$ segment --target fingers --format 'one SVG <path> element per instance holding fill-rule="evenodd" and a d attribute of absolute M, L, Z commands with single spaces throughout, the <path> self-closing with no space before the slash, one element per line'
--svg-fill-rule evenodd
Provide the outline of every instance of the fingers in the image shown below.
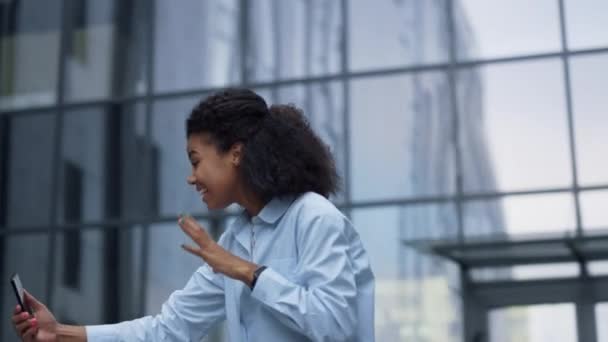
<path fill-rule="evenodd" d="M 12 316 L 12 320 L 15 325 L 16 325 L 28 320 L 30 317 L 29 313 L 25 312 L 21 312 L 18 314 L 16 314 Z"/>
<path fill-rule="evenodd" d="M 28 341 L 33 340 L 34 337 L 38 331 L 38 327 L 30 327 L 22 336 L 22 340 L 24 341 Z"/>
<path fill-rule="evenodd" d="M 28 292 L 25 289 L 24 292 L 24 298 L 27 305 L 34 311 L 42 307 L 44 307 L 44 305 L 40 302 L 33 296 Z"/>
<path fill-rule="evenodd" d="M 201 257 L 201 250 L 192 246 L 184 244 L 182 244 L 181 247 L 188 252 L 196 256 Z"/>
<path fill-rule="evenodd" d="M 15 315 L 19 314 L 22 310 L 20 306 L 21 305 L 16 305 L 15 310 L 14 308 L 13 314 Z"/>
<path fill-rule="evenodd" d="M 29 329 L 32 328 L 32 329 L 37 327 L 37 322 L 35 318 L 30 318 L 32 319 L 27 320 L 16 325 L 16 329 L 20 337 L 21 336 Z"/>
<path fill-rule="evenodd" d="M 188 216 L 182 216 L 181 214 L 178 223 L 181 229 L 194 241 L 201 247 L 204 247 L 208 242 L 212 241 L 207 233 L 192 217 Z"/>

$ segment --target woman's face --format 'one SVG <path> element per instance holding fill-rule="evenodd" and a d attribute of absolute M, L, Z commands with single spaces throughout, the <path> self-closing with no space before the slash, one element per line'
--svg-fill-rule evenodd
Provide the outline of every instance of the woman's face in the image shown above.
<path fill-rule="evenodd" d="M 241 146 L 238 143 L 225 153 L 221 153 L 216 146 L 212 143 L 207 134 L 204 133 L 196 134 L 189 135 L 187 143 L 187 153 L 192 166 L 192 174 L 188 176 L 187 182 L 196 187 L 197 192 L 201 195 L 201 199 L 205 202 L 209 209 L 222 209 L 235 202 L 239 187 L 238 166 L 240 159 Z"/>

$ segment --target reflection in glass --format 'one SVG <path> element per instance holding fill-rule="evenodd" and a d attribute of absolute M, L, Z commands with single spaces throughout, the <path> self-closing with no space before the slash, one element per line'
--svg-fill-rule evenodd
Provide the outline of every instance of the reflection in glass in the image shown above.
<path fill-rule="evenodd" d="M 66 56 L 66 97 L 68 101 L 78 101 L 105 98 L 115 95 L 136 95 L 145 93 L 146 35 L 145 31 L 147 19 L 145 13 L 146 4 L 143 0 L 121 1 L 106 1 L 76 0 L 71 2 L 71 30 L 68 38 Z"/>
<path fill-rule="evenodd" d="M 36 0 L 22 0 L 18 1 L 0 1 L 0 110 L 7 110 L 55 104 L 56 98 L 57 72 L 59 56 L 61 7 L 62 0 L 50 0 L 41 2 Z"/>
<path fill-rule="evenodd" d="M 357 71 L 366 69 L 400 67 L 412 65 L 447 62 L 448 58 L 448 51 L 447 6 L 444 0 L 427 1 L 423 0 L 409 1 L 391 1 L 387 0 L 375 1 L 357 0 L 348 2 L 349 69 Z"/>
<path fill-rule="evenodd" d="M 595 55 L 576 57 L 570 57 L 573 104 L 576 144 L 578 175 L 579 184 L 585 185 L 600 184 L 608 184 L 608 163 L 605 158 L 608 144 L 608 135 L 605 131 L 608 127 L 608 99 L 602 91 L 608 78 L 608 54 Z"/>
<path fill-rule="evenodd" d="M 353 211 L 353 223 L 361 238 L 362 242 L 368 253 L 373 271 L 376 277 L 376 303 L 375 314 L 376 340 L 383 341 L 416 340 L 446 341 L 460 338 L 461 332 L 460 311 L 461 299 L 458 290 L 459 277 L 458 268 L 436 257 L 421 254 L 412 249 L 404 247 L 401 239 L 410 239 L 419 236 L 436 236 L 455 230 L 455 216 L 445 222 L 438 222 L 434 220 L 435 215 L 427 215 L 426 222 L 422 215 L 433 208 L 440 209 L 437 205 L 415 207 L 389 207 L 374 209 L 357 209 Z"/>
<path fill-rule="evenodd" d="M 84 230 L 63 231 L 56 235 L 55 274 L 54 279 L 53 306 L 54 312 L 60 322 L 75 324 L 104 324 L 138 317 L 140 294 L 142 290 L 141 266 L 142 231 L 140 227 L 123 227 L 99 228 L 88 227 Z M 74 234 L 78 234 L 78 239 L 74 239 Z"/>
<path fill-rule="evenodd" d="M 464 230 L 467 237 L 495 235 L 502 235 L 503 232 L 509 235 L 529 235 L 537 233 L 574 232 L 576 227 L 573 196 L 569 193 L 561 193 L 557 194 L 548 194 L 517 196 L 508 196 L 501 199 L 490 199 L 464 202 Z"/>
<path fill-rule="evenodd" d="M 500 1 L 474 0 L 456 0 L 454 4 L 454 20 L 457 24 L 456 35 L 466 35 L 457 39 L 464 40 L 468 36 L 474 36 L 473 42 L 466 49 L 462 49 L 462 45 L 457 45 L 457 55 L 459 59 L 472 59 L 502 57 L 525 54 L 556 52 L 561 50 L 561 45 L 558 2 L 553 0 L 540 0 L 532 1 L 522 0 Z"/>
<path fill-rule="evenodd" d="M 521 341 L 534 342 L 557 341 L 577 341 L 577 329 L 575 308 L 574 304 L 569 304 L 549 304 L 526 306 L 518 306 L 494 309 L 490 311 L 488 320 L 490 336 L 488 341 L 492 342 Z"/>
<path fill-rule="evenodd" d="M 603 0 L 564 0 L 566 18 L 568 45 L 569 49 L 580 49 L 606 47 L 608 44 L 608 37 L 604 34 L 608 28 L 606 24 L 608 21 L 608 3 Z"/>
<path fill-rule="evenodd" d="M 325 0 L 288 2 L 277 0 L 262 0 L 250 3 L 248 8 L 249 20 L 248 39 L 251 41 L 247 50 L 247 67 L 251 80 L 260 81 L 316 76 L 340 72 L 341 67 L 341 34 L 342 22 L 341 5 L 339 1 Z"/>
<path fill-rule="evenodd" d="M 55 116 L 51 113 L 46 112 L 9 117 L 8 125 L 9 139 L 7 173 L 6 225 L 49 224 L 52 202 L 52 175 L 55 134 Z"/>
<path fill-rule="evenodd" d="M 238 27 L 240 13 L 239 0 L 213 0 L 209 1 L 189 0 L 182 0 L 178 7 L 174 3 L 161 0 L 155 0 L 154 63 L 154 88 L 156 92 L 171 91 L 212 86 L 222 86 L 240 81 L 241 39 Z"/>
<path fill-rule="evenodd" d="M 9 280 L 13 273 L 18 273 L 25 289 L 41 301 L 46 302 L 48 268 L 46 267 L 48 259 L 49 247 L 48 238 L 47 234 L 29 234 L 31 235 L 5 236 L 0 237 L 0 248 L 3 268 L 2 279 L 0 286 L 2 290 L 2 300 L 3 306 L 0 311 L 5 318 L 0 322 L 2 334 L 0 338 L 3 341 L 15 341 L 15 332 L 10 320 L 6 318 L 11 316 L 16 304 L 16 299 L 12 288 L 8 280 Z"/>
<path fill-rule="evenodd" d="M 354 201 L 453 194 L 455 190 L 455 178 L 454 149 L 452 135 L 452 111 L 449 93 L 449 86 L 446 75 L 440 72 L 429 72 L 419 74 L 357 79 L 350 82 L 351 136 L 351 154 L 352 196 Z"/>
<path fill-rule="evenodd" d="M 459 114 L 461 114 L 460 133 L 463 143 L 462 150 L 464 191 L 469 192 L 479 192 L 510 191 L 546 187 L 570 187 L 572 179 L 569 151 L 567 121 L 562 70 L 562 65 L 559 59 L 547 60 L 484 66 L 478 69 L 481 78 L 477 80 L 473 70 L 465 69 L 458 73 Z M 479 101 L 481 110 L 475 111 L 476 117 L 467 111 L 468 101 Z M 479 182 L 480 175 L 489 175 L 493 173 L 496 181 Z M 474 137 L 467 131 L 471 125 L 478 125 L 478 134 Z M 471 82 L 481 82 L 477 90 L 468 88 Z"/>

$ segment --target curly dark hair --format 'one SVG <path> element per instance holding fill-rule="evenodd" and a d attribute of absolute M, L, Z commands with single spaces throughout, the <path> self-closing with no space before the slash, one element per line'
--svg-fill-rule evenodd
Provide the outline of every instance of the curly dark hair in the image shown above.
<path fill-rule="evenodd" d="M 239 172 L 247 187 L 264 201 L 288 195 L 297 195 L 310 191 L 315 192 L 325 197 L 335 193 L 338 189 L 339 178 L 336 171 L 334 160 L 328 147 L 315 133 L 300 109 L 291 104 L 287 105 L 274 105 L 269 108 L 263 98 L 251 90 L 230 88 L 216 93 L 202 100 L 192 111 L 186 122 L 186 135 L 204 133 L 209 134 L 211 141 L 221 153 L 226 153 L 236 143 L 243 143 L 243 155 L 240 165 Z"/>

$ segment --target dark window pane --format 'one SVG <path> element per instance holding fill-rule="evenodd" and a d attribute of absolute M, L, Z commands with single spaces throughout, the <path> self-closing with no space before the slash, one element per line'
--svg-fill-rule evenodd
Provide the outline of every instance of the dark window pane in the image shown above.
<path fill-rule="evenodd" d="M 59 55 L 60 33 L 60 24 L 62 0 L 39 1 L 35 0 L 21 0 L 19 1 L 0 1 L 0 110 L 5 110 L 54 104 L 56 100 L 57 73 Z"/>
<path fill-rule="evenodd" d="M 307 77 L 339 72 L 341 68 L 341 32 L 342 24 L 341 5 L 339 1 L 323 0 L 288 2 L 277 0 L 250 1 L 248 38 L 250 42 L 247 51 L 247 66 L 253 80 L 262 81 L 290 78 Z"/>
<path fill-rule="evenodd" d="M 18 273 L 22 282 L 24 288 L 42 302 L 47 302 L 46 293 L 47 289 L 48 263 L 49 250 L 48 237 L 46 234 L 35 234 L 31 235 L 5 236 L 0 237 L 0 252 L 2 256 L 2 279 L 5 280 L 1 282 L 2 294 L 2 308 L 0 311 L 5 318 L 1 323 L 1 334 L 0 339 L 3 341 L 16 341 L 15 332 L 10 320 L 14 309 L 17 304 L 14 292 L 8 280 L 13 273 Z"/>
<path fill-rule="evenodd" d="M 55 116 L 51 113 L 37 113 L 10 117 L 9 128 L 10 136 L 7 173 L 7 204 L 6 221 L 7 225 L 48 224 L 51 220 L 50 216 L 52 197 L 52 184 L 55 131 Z"/>
<path fill-rule="evenodd" d="M 156 0 L 155 4 L 154 61 L 154 90 L 158 92 L 180 90 L 199 87 L 218 86 L 235 83 L 240 80 L 241 50 L 240 52 L 241 39 L 238 24 L 240 16 L 239 1 L 235 0 L 222 0 L 206 1 L 192 0 L 180 1 L 179 6 L 163 0 Z"/>
<path fill-rule="evenodd" d="M 448 38 L 446 1 L 441 0 L 429 1 L 422 0 L 406 1 L 391 1 L 387 0 L 375 1 L 358 0 L 347 2 L 349 10 L 349 43 L 349 69 L 356 70 L 397 67 L 410 65 L 448 62 Z"/>
<path fill-rule="evenodd" d="M 117 106 L 95 107 L 71 110 L 65 113 L 63 119 L 62 166 L 80 169 L 82 180 L 82 194 L 79 198 L 60 193 L 59 222 L 74 222 L 70 216 L 60 215 L 72 206 L 77 205 L 67 200 L 79 200 L 81 209 L 80 220 L 92 221 L 110 218 L 143 216 L 146 204 L 142 201 L 153 199 L 148 195 L 155 189 L 143 183 L 145 172 L 153 173 L 153 168 L 144 165 L 144 154 L 151 151 L 143 151 L 146 147 L 144 136 L 144 120 L 143 105 L 136 104 L 123 107 Z M 70 190 L 70 184 L 64 184 L 59 188 L 63 191 Z M 62 181 L 73 181 L 69 177 Z"/>
<path fill-rule="evenodd" d="M 78 256 L 81 267 L 80 273 L 75 270 L 70 263 L 64 263 L 62 256 L 65 248 L 69 248 L 69 234 L 58 234 L 56 248 L 56 272 L 53 303 L 56 316 L 59 321 L 80 325 L 110 323 L 138 317 L 141 306 L 141 293 L 144 285 L 141 279 L 141 255 L 143 239 L 142 230 L 137 227 L 117 227 L 107 228 L 84 227 L 79 231 L 82 247 Z M 64 274 L 75 272 L 71 277 L 77 277 L 78 287 L 74 287 L 64 282 Z"/>
<path fill-rule="evenodd" d="M 512 55 L 554 52 L 561 50 L 558 2 L 553 0 L 542 0 L 532 1 L 522 0 L 500 1 L 474 0 L 459 0 L 454 2 L 454 18 L 457 28 L 458 40 L 473 40 L 472 44 L 457 45 L 457 54 L 459 59 L 469 59 L 503 57 Z"/>
<path fill-rule="evenodd" d="M 352 196 L 354 201 L 453 194 L 455 190 L 455 178 L 454 149 L 452 135 L 453 128 L 449 86 L 446 74 L 439 72 L 400 75 L 378 78 L 367 78 L 350 81 L 350 106 L 351 112 L 350 129 Z"/>

